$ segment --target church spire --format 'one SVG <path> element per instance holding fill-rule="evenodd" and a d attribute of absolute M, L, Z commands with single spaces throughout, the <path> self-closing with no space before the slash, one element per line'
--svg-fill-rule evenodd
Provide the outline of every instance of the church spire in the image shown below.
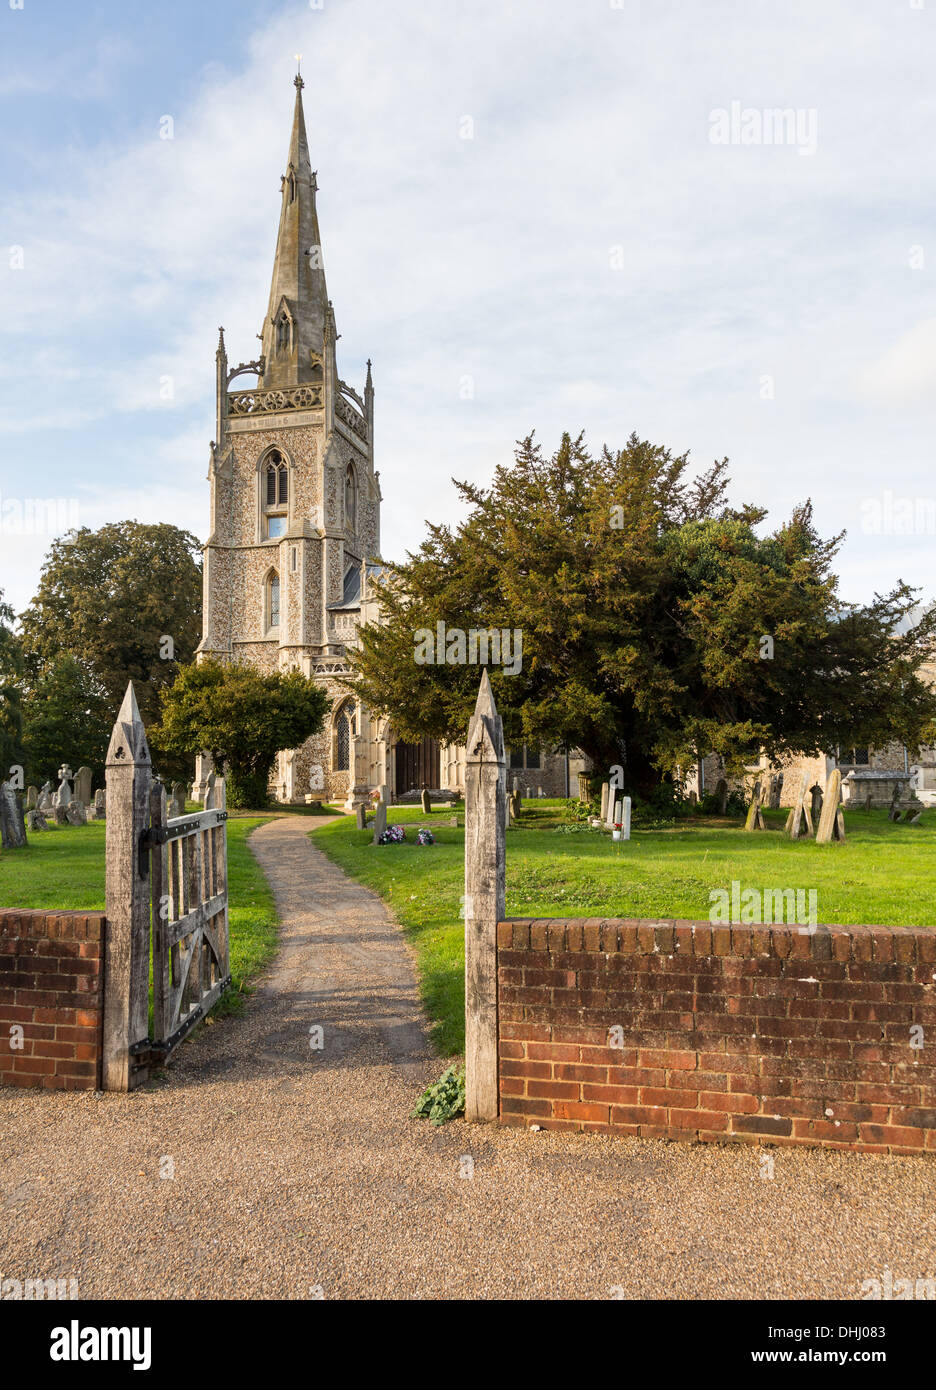
<path fill-rule="evenodd" d="M 264 388 L 280 388 L 322 379 L 328 304 L 315 199 L 317 180 L 311 167 L 302 100 L 303 80 L 298 74 L 294 80 L 296 95 L 287 169 L 281 180 L 282 204 L 269 303 L 261 337 L 265 369 L 261 384 Z"/>

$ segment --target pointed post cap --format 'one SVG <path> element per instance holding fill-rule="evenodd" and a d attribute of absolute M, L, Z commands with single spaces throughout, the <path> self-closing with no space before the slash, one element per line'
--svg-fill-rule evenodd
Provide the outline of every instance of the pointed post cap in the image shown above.
<path fill-rule="evenodd" d="M 145 730 L 136 699 L 132 682 L 130 682 L 113 728 L 106 758 L 106 765 L 110 767 L 135 766 L 150 766 L 151 760 Z"/>
<path fill-rule="evenodd" d="M 486 666 L 483 670 L 474 713 L 468 725 L 466 762 L 503 764 L 505 759 L 502 721 L 497 711 Z"/>

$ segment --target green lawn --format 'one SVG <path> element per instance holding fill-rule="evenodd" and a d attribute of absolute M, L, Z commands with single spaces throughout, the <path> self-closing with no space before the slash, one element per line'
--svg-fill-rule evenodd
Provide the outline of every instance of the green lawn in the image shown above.
<path fill-rule="evenodd" d="M 672 830 L 636 831 L 629 842 L 615 843 L 602 833 L 563 834 L 548 826 L 557 822 L 558 808 L 535 802 L 525 805 L 522 821 L 507 834 L 507 911 L 510 916 L 604 916 L 710 918 L 710 889 L 728 889 L 737 880 L 743 889 L 816 889 L 819 923 L 936 925 L 936 811 L 927 811 L 918 826 L 891 824 L 883 811 L 847 813 L 845 843 L 819 847 L 812 841 L 789 842 L 780 834 L 787 812 L 766 812 L 769 830 L 750 834 L 729 823 L 681 822 Z M 459 918 L 463 881 L 463 829 L 445 825 L 452 813 L 391 808 L 389 822 L 414 826 L 403 845 L 372 846 L 372 831 L 359 832 L 350 818 L 313 830 L 315 844 L 352 876 L 374 889 L 391 905 L 417 953 L 423 996 L 440 1053 L 449 1056 L 463 1049 L 463 925 Z M 427 824 L 436 836 L 436 846 L 416 846 L 415 827 Z"/>
<path fill-rule="evenodd" d="M 45 832 L 30 835 L 27 849 L 0 852 L 0 907 L 46 910 L 103 910 L 105 897 L 104 849 L 106 826 L 104 822 L 91 822 L 82 827 L 52 826 Z M 230 921 L 230 953 L 232 988 L 219 1006 L 220 1013 L 235 1008 L 248 982 L 275 953 L 278 936 L 273 896 L 260 869 L 246 845 L 249 833 L 270 818 L 261 816 L 233 817 L 228 822 Z"/>

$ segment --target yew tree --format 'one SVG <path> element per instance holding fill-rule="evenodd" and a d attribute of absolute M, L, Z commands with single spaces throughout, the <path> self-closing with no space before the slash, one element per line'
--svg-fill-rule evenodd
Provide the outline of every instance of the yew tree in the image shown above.
<path fill-rule="evenodd" d="M 432 525 L 418 552 L 386 567 L 380 587 L 385 623 L 366 627 L 351 682 L 369 709 L 389 716 L 398 737 L 463 742 L 481 674 L 476 665 L 417 663 L 417 632 L 424 629 L 521 629 L 523 668 L 515 675 L 488 668 L 508 743 L 583 750 L 600 770 L 623 764 L 627 786 L 644 794 L 701 755 L 717 751 L 735 771 L 762 751 L 772 758 L 831 750 L 837 745 L 904 743 L 913 748 L 934 738 L 936 695 L 920 676 L 920 665 L 933 655 L 936 609 L 907 628 L 917 592 L 904 582 L 866 605 L 843 602 L 832 566 L 844 536 L 819 537 L 808 500 L 772 530 L 763 507 L 728 502 L 727 459 L 694 474 L 688 457 L 631 436 L 623 449 L 590 454 L 581 437 L 566 436 L 550 458 L 531 436 L 519 443 L 513 464 L 497 466 L 490 488 L 455 483 L 468 512 L 456 527 Z"/>

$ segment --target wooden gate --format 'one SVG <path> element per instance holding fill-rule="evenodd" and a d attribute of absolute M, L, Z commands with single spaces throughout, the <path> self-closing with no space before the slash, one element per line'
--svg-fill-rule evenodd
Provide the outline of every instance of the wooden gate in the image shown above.
<path fill-rule="evenodd" d="M 211 777 L 203 811 L 167 820 L 165 787 L 157 783 L 151 795 L 151 825 L 141 845 L 141 854 L 151 855 L 152 921 L 153 1032 L 149 1050 L 165 1059 L 192 1028 L 210 1010 L 230 983 L 226 829 L 227 812 L 224 780 Z"/>

